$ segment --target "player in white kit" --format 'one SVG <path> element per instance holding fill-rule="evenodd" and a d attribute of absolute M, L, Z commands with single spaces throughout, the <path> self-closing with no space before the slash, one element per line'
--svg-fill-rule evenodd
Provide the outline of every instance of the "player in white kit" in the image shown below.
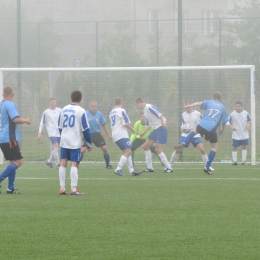
<path fill-rule="evenodd" d="M 166 120 L 161 111 L 156 107 L 150 104 L 145 103 L 142 98 L 138 97 L 135 101 L 135 104 L 138 109 L 143 109 L 143 112 L 147 120 L 147 127 L 144 132 L 140 134 L 141 138 L 153 125 L 154 130 L 148 137 L 146 141 L 143 146 L 145 153 L 146 158 L 147 168 L 144 172 L 153 172 L 152 160 L 152 156 L 150 148 L 155 142 L 155 151 L 160 158 L 162 163 L 166 168 L 163 172 L 169 173 L 173 172 L 172 168 L 167 159 L 166 155 L 163 153 L 162 148 L 163 144 L 167 144 L 167 140 L 168 132 L 166 124 Z"/>
<path fill-rule="evenodd" d="M 71 182 L 71 195 L 81 195 L 85 194 L 77 190 L 78 178 L 78 164 L 80 160 L 82 139 L 82 133 L 85 139 L 88 146 L 87 150 L 92 151 L 92 145 L 86 111 L 79 105 L 82 99 L 82 93 L 79 91 L 73 91 L 71 94 L 71 99 L 72 103 L 66 106 L 62 110 L 59 120 L 59 129 L 61 133 L 60 147 L 60 158 L 61 158 L 59 170 L 60 188 L 60 195 L 67 195 L 65 187 L 66 171 L 67 163 L 69 159 L 71 162 L 70 176 Z"/>
<path fill-rule="evenodd" d="M 122 108 L 123 104 L 122 98 L 118 97 L 115 100 L 115 106 L 112 110 L 109 115 L 111 126 L 112 134 L 112 138 L 113 140 L 123 152 L 123 154 L 120 158 L 119 164 L 118 165 L 114 172 L 119 176 L 123 176 L 124 175 L 122 171 L 123 167 L 126 163 L 130 174 L 135 176 L 141 174 L 141 172 L 134 170 L 132 162 L 131 153 L 132 142 L 130 141 L 129 136 L 127 129 L 130 129 L 134 134 L 135 132 L 134 128 L 130 125 L 130 121 L 129 118 L 126 113 L 125 109 Z"/>
<path fill-rule="evenodd" d="M 242 165 L 246 165 L 247 153 L 247 149 L 249 138 L 249 134 L 251 122 L 251 118 L 249 114 L 246 110 L 243 110 L 242 102 L 238 101 L 235 104 L 235 110 L 230 114 L 229 119 L 231 129 L 233 130 L 232 135 L 232 144 L 233 148 L 232 155 L 232 161 L 233 159 L 232 165 L 237 165 L 237 151 L 239 146 L 243 147 L 242 148 Z"/>
<path fill-rule="evenodd" d="M 59 149 L 60 137 L 60 133 L 58 129 L 58 121 L 60 113 L 63 109 L 56 107 L 57 102 L 55 98 L 51 97 L 49 100 L 49 108 L 44 111 L 42 115 L 39 127 L 38 137 L 39 141 L 42 137 L 42 131 L 44 126 L 46 126 L 46 129 L 51 142 L 53 146 L 53 149 L 46 163 L 46 165 L 50 167 L 51 168 L 53 168 L 52 161 L 56 161 L 56 165 L 57 169 L 60 165 L 59 160 L 59 155 L 58 153 Z"/>

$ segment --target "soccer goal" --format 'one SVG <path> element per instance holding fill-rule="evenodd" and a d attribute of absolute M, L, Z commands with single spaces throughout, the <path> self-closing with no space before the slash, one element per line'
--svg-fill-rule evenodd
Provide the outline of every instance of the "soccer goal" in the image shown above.
<path fill-rule="evenodd" d="M 124 106 L 133 126 L 139 118 L 141 113 L 134 106 L 135 97 L 142 97 L 146 103 L 151 103 L 163 111 L 166 118 L 169 132 L 168 143 L 163 150 L 169 159 L 180 136 L 181 115 L 184 110 L 184 105 L 186 101 L 194 102 L 212 99 L 212 94 L 216 91 L 220 91 L 222 95 L 222 102 L 226 107 L 228 114 L 235 110 L 235 101 L 241 101 L 244 109 L 250 113 L 252 121 L 251 125 L 250 142 L 248 149 L 247 161 L 255 165 L 260 152 L 260 148 L 256 141 L 256 137 L 260 135 L 256 115 L 255 102 L 259 99 L 255 91 L 255 67 L 250 65 L 243 66 L 208 66 L 158 67 L 123 67 L 67 68 L 0 68 L 0 89 L 10 84 L 15 90 L 14 101 L 22 118 L 31 117 L 31 125 L 19 125 L 22 136 L 21 148 L 25 162 L 45 162 L 49 154 L 50 144 L 46 131 L 43 131 L 43 140 L 37 140 L 38 129 L 41 116 L 44 110 L 48 108 L 49 98 L 53 96 L 57 99 L 57 106 L 62 108 L 70 102 L 70 95 L 73 90 L 81 90 L 83 94 L 82 107 L 88 109 L 90 100 L 97 100 L 98 108 L 108 121 L 108 115 L 112 108 L 115 97 L 122 97 Z M 227 126 L 224 133 L 219 136 L 219 143 L 215 162 L 230 162 L 232 158 L 232 130 Z M 191 147 L 184 149 L 179 159 L 180 162 L 202 163 L 201 155 L 197 149 Z M 103 156 L 100 148 L 94 148 L 92 152 L 85 153 L 84 162 L 103 163 Z M 112 163 L 118 161 L 121 152 L 116 145 L 110 142 L 103 131 L 108 148 Z M 141 147 L 135 153 L 135 163 L 146 161 Z M 208 142 L 204 141 L 206 152 L 210 150 Z M 241 150 L 238 150 L 238 161 L 241 161 Z M 203 114 L 199 107 L 194 108 Z M 154 161 L 159 163 L 158 159 L 154 156 Z M 106 122 L 110 130 L 110 121 Z"/>

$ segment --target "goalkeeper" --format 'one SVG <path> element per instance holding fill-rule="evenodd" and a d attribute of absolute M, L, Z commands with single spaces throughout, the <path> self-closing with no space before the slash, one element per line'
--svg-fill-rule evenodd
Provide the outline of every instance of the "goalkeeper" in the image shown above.
<path fill-rule="evenodd" d="M 189 101 L 184 104 L 188 106 L 182 114 L 182 125 L 186 124 L 190 124 L 190 129 L 184 130 L 182 132 L 179 142 L 180 145 L 185 139 L 184 139 L 192 129 L 195 129 L 202 117 L 202 115 L 199 111 L 192 109 L 192 107 L 187 105 L 191 104 Z M 205 166 L 208 160 L 208 156 L 205 151 L 204 146 L 201 139 L 201 136 L 198 132 L 191 140 L 193 147 L 197 147 L 199 150 L 202 156 L 203 164 L 204 162 Z M 171 156 L 171 157 L 170 161 L 171 167 L 177 158 L 180 152 L 181 148 L 177 147 L 174 151 Z M 209 170 L 214 170 L 211 166 Z"/>
<path fill-rule="evenodd" d="M 135 133 L 132 133 L 130 139 L 132 142 L 132 147 L 131 149 L 132 153 L 131 153 L 133 165 L 134 165 L 134 158 L 135 150 L 145 143 L 146 140 L 150 134 L 153 130 L 153 128 L 152 126 L 144 136 L 140 137 L 140 133 L 144 132 L 144 131 L 146 128 L 146 119 L 143 112 L 141 112 L 140 116 L 140 120 L 137 121 L 134 125 L 134 126 Z M 157 157 L 157 158 L 161 161 L 159 156 L 156 154 L 155 150 L 155 146 L 153 145 L 150 149 Z"/>

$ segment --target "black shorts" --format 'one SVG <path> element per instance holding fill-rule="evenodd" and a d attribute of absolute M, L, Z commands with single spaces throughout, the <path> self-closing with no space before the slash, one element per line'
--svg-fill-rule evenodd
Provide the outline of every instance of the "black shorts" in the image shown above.
<path fill-rule="evenodd" d="M 144 139 L 136 138 L 138 139 L 136 139 L 132 142 L 132 146 L 131 151 L 134 151 L 143 144 L 144 144 L 146 140 Z"/>
<path fill-rule="evenodd" d="M 91 139 L 92 143 L 94 143 L 96 147 L 102 147 L 106 145 L 106 143 L 103 137 L 100 132 L 96 133 L 91 133 L 90 136 L 91 134 Z M 82 147 L 87 147 L 87 144 L 84 137 L 82 139 Z"/>
<path fill-rule="evenodd" d="M 22 154 L 21 154 L 19 145 L 17 141 L 11 141 L 13 142 L 6 143 L 2 143 L 1 142 L 0 147 L 3 153 L 6 160 L 11 160 L 11 161 L 23 159 Z"/>
<path fill-rule="evenodd" d="M 209 141 L 211 143 L 217 143 L 218 141 L 217 133 L 214 131 L 216 130 L 209 132 L 199 125 L 198 124 L 196 128 L 197 134 L 198 132 L 201 136 L 205 135 L 205 140 Z"/>

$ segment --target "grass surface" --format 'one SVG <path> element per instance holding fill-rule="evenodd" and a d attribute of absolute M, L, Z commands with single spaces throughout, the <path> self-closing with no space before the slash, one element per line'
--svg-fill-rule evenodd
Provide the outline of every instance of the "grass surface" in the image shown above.
<path fill-rule="evenodd" d="M 6 194 L 7 181 L 2 182 L 2 194 L 0 194 L 1 238 L 1 259 L 132 259 L 260 259 L 259 246 L 259 231 L 260 227 L 259 216 L 260 211 L 259 196 L 259 187 L 260 181 L 259 166 L 232 166 L 225 164 L 216 164 L 212 166 L 216 169 L 212 177 L 202 172 L 202 164 L 175 164 L 174 173 L 162 173 L 162 165 L 156 164 L 154 173 L 144 173 L 137 177 L 128 175 L 127 169 L 123 168 L 126 176 L 120 177 L 114 174 L 112 170 L 104 170 L 104 164 L 80 164 L 78 189 L 85 192 L 85 196 L 59 196 L 59 190 L 58 169 L 49 169 L 43 164 L 24 164 L 17 172 L 16 186 L 23 194 L 15 195 Z M 70 188 L 70 180 L 66 179 L 66 183 L 68 192 Z M 136 170 L 145 168 L 145 166 L 138 164 Z M 0 171 L 4 169 L 6 165 L 2 165 Z"/>

